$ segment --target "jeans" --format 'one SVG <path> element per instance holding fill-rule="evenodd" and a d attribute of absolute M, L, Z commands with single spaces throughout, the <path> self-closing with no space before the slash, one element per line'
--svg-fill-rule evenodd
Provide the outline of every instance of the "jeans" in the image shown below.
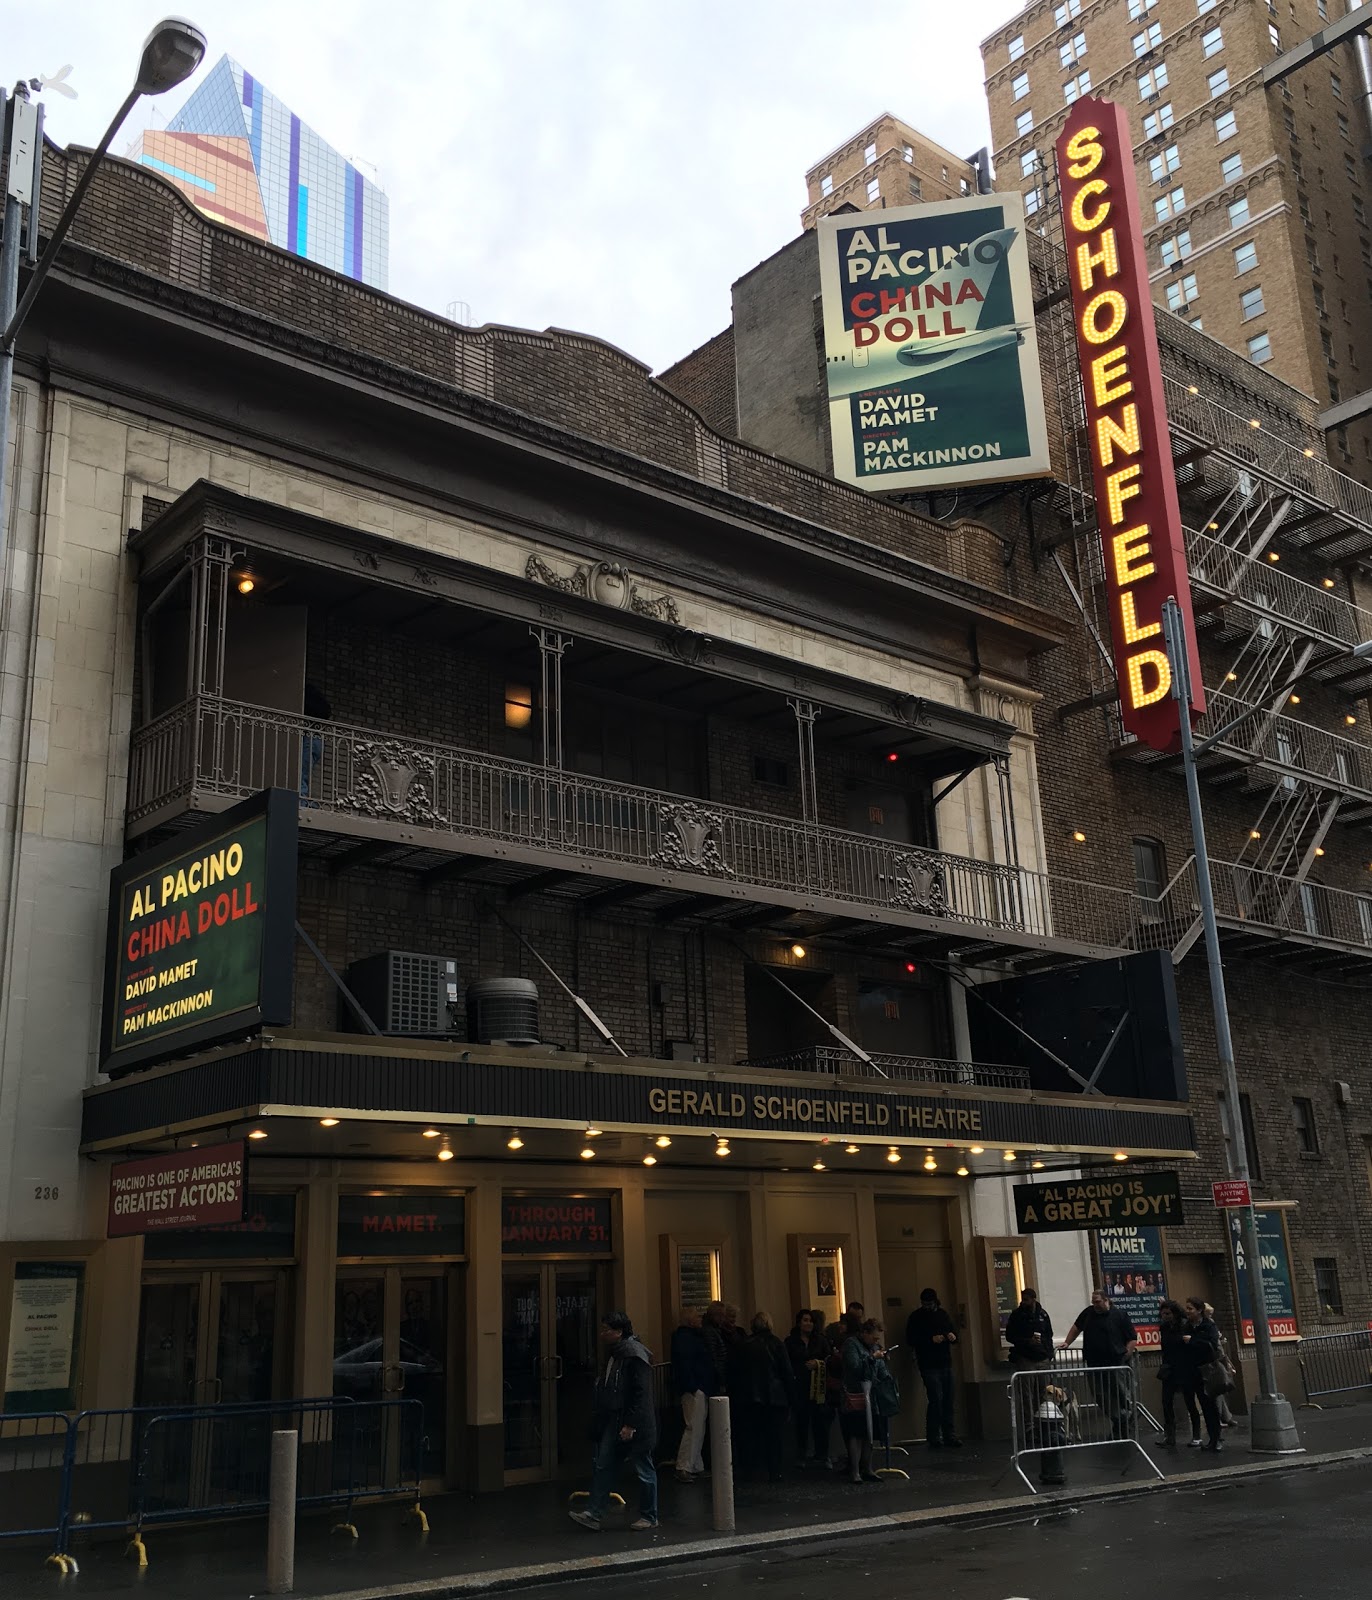
<path fill-rule="evenodd" d="M 927 1395 L 926 1422 L 926 1437 L 931 1444 L 955 1438 L 953 1374 L 951 1368 L 921 1369 L 920 1374 Z"/>
<path fill-rule="evenodd" d="M 625 1463 L 631 1463 L 639 1480 L 639 1516 L 655 1521 L 658 1517 L 658 1479 L 651 1451 L 637 1448 L 634 1441 L 624 1442 L 619 1439 L 617 1429 L 611 1428 L 601 1435 L 593 1454 L 593 1468 L 588 1510 L 592 1516 L 602 1520 L 608 1512 L 609 1498 Z"/>
<path fill-rule="evenodd" d="M 703 1452 L 708 1414 L 708 1401 L 703 1389 L 681 1395 L 684 1429 L 675 1464 L 678 1472 L 698 1475 L 704 1472 Z"/>
<path fill-rule="evenodd" d="M 1198 1374 L 1192 1374 L 1190 1382 L 1190 1399 L 1198 1405 L 1205 1422 L 1209 1444 L 1214 1445 L 1221 1443 L 1221 1423 L 1218 1402 L 1218 1397 L 1213 1397 L 1207 1394 L 1203 1378 Z"/>
<path fill-rule="evenodd" d="M 1175 1413 L 1175 1401 L 1178 1395 L 1182 1398 L 1190 1420 L 1194 1438 L 1199 1436 L 1200 1423 L 1195 1397 L 1187 1380 L 1169 1377 L 1162 1383 L 1162 1406 L 1164 1433 L 1168 1439 L 1174 1438 L 1176 1422 Z"/>

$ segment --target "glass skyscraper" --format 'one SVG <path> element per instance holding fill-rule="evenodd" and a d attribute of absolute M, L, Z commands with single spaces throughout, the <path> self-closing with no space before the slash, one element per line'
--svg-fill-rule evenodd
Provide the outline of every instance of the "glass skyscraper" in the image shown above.
<path fill-rule="evenodd" d="M 384 291 L 388 277 L 388 204 L 386 195 L 228 55 L 221 58 L 165 129 L 143 133 L 130 158 L 165 176 L 206 216 Z"/>

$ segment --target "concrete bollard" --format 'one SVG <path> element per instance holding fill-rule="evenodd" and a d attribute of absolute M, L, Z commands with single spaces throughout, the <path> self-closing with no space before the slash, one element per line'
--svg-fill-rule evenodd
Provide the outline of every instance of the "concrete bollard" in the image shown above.
<path fill-rule="evenodd" d="M 709 1432 L 711 1452 L 711 1473 L 714 1531 L 733 1532 L 735 1524 L 730 1402 L 727 1396 L 714 1396 L 709 1399 Z"/>
<path fill-rule="evenodd" d="M 267 1591 L 271 1594 L 287 1594 L 293 1591 L 294 1579 L 298 1433 L 292 1430 L 273 1431 L 270 1466 L 267 1555 Z"/>

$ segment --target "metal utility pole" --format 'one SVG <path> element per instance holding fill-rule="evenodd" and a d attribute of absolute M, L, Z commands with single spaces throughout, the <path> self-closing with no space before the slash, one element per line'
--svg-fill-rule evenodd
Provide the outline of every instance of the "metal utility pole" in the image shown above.
<path fill-rule="evenodd" d="M 1178 703 L 1181 744 L 1218 1055 L 1229 1122 L 1234 1177 L 1250 1179 L 1240 1108 L 1240 1101 L 1192 731 L 1190 724 L 1191 687 L 1184 624 L 1176 598 L 1168 597 L 1162 608 L 1164 639 L 1172 677 L 1171 696 Z M 1249 1203 L 1242 1211 L 1242 1241 L 1246 1262 L 1256 1347 L 1259 1392 L 1250 1403 L 1250 1448 L 1257 1453 L 1298 1453 L 1302 1450 L 1290 1401 L 1277 1391 L 1273 1349 L 1267 1313 L 1263 1272 L 1256 1217 L 1250 1189 Z"/>

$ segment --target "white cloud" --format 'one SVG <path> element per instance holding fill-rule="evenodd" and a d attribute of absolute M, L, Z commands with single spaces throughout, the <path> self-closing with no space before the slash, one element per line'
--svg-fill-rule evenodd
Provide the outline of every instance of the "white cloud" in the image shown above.
<path fill-rule="evenodd" d="M 210 38 L 210 61 L 228 51 L 340 151 L 376 165 L 391 201 L 391 292 L 441 312 L 453 299 L 468 302 L 474 320 L 573 328 L 600 335 L 659 369 L 706 340 L 729 320 L 729 283 L 798 232 L 806 168 L 875 115 L 888 109 L 961 154 L 989 142 L 978 41 L 1020 9 L 1015 0 L 967 0 L 953 8 L 931 0 L 904 0 L 870 12 L 825 0 L 399 0 L 178 0 Z M 70 60 L 81 100 L 47 99 L 49 133 L 60 143 L 94 144 L 128 87 L 143 36 L 166 9 L 166 0 L 45 0 L 8 17 L 4 40 L 7 77 L 50 72 Z M 163 121 L 188 91 L 141 105 L 115 150 L 149 120 Z"/>

